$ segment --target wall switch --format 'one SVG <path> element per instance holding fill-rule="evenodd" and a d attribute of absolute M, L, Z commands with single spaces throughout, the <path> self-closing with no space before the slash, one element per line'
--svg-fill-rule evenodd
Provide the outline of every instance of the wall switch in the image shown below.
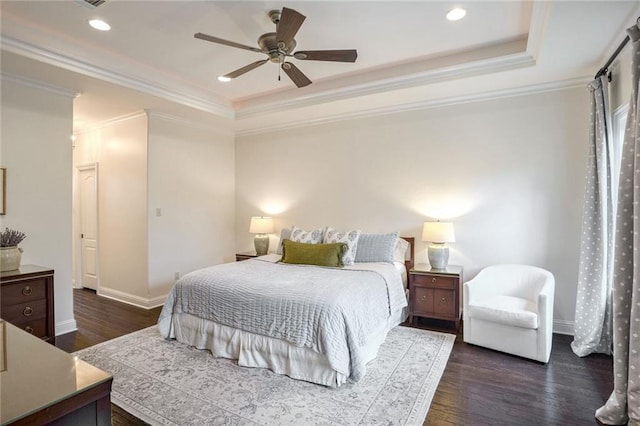
<path fill-rule="evenodd" d="M 180 274 L 179 272 L 175 272 L 174 275 L 174 279 L 177 280 L 180 278 Z"/>
<path fill-rule="evenodd" d="M 161 208 L 156 208 L 155 213 L 157 217 L 158 217 L 162 216 L 162 212 Z"/>

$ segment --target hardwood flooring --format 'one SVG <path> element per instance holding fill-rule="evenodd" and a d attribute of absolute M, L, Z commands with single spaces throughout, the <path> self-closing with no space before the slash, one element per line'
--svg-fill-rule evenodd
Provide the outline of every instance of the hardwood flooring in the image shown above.
<path fill-rule="evenodd" d="M 424 425 L 515 425 L 519 426 L 558 425 L 598 425 L 593 412 L 607 400 L 613 386 L 612 357 L 593 355 L 583 358 L 576 357 L 569 347 L 573 337 L 554 334 L 551 360 L 547 365 L 463 343 L 461 326 L 446 368 L 434 397 Z M 155 324 L 161 309 L 145 310 L 97 296 L 92 290 L 74 290 L 74 311 L 79 331 L 56 337 L 56 345 L 65 351 L 72 352 Z M 112 404 L 112 424 L 122 426 L 145 424 Z M 417 327 L 447 332 L 446 323 L 419 319 Z"/>

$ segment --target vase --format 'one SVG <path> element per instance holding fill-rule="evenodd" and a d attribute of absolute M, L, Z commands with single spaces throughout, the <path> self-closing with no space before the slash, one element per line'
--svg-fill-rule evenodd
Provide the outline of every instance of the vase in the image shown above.
<path fill-rule="evenodd" d="M 0 272 L 10 271 L 19 269 L 21 260 L 22 248 L 15 246 L 10 247 L 0 247 Z"/>

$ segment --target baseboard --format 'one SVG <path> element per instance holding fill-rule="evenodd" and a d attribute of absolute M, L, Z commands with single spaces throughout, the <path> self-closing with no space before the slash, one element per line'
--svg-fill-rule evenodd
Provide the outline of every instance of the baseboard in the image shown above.
<path fill-rule="evenodd" d="M 98 295 L 145 309 L 151 309 L 163 305 L 167 295 L 164 295 L 152 298 L 146 298 L 134 295 L 117 290 L 103 287 L 99 287 L 97 291 Z"/>
<path fill-rule="evenodd" d="M 64 334 L 78 330 L 77 329 L 77 325 L 75 319 L 70 319 L 72 320 L 60 321 L 62 322 L 57 322 L 55 326 L 55 334 L 56 336 Z"/>
<path fill-rule="evenodd" d="M 553 332 L 559 334 L 569 335 L 574 336 L 574 321 L 557 320 L 553 320 Z"/>

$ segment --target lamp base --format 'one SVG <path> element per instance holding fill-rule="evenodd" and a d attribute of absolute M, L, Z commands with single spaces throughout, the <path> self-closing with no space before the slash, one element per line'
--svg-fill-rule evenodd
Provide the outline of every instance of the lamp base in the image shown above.
<path fill-rule="evenodd" d="M 269 243 L 269 236 L 266 234 L 259 234 L 254 237 L 254 244 L 256 252 L 258 256 L 266 255 L 268 253 Z"/>
<path fill-rule="evenodd" d="M 431 268 L 436 269 L 446 269 L 448 264 L 449 256 L 449 248 L 443 243 L 431 243 L 428 247 L 428 257 Z"/>

